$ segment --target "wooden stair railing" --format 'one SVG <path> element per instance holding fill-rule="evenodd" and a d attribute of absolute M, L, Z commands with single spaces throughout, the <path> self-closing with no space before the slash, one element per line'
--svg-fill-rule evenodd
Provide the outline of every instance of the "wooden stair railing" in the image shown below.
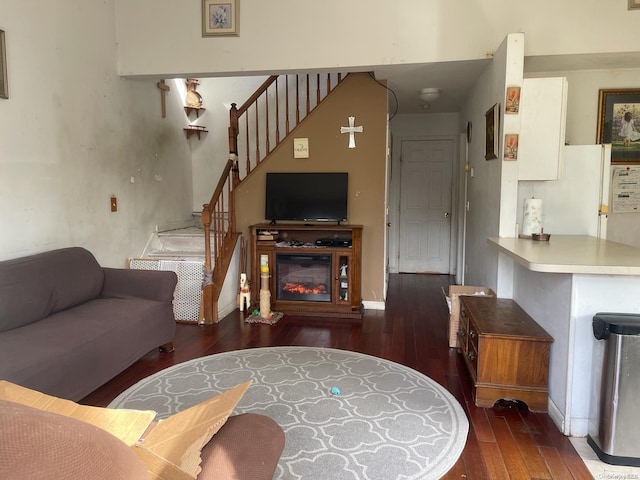
<path fill-rule="evenodd" d="M 273 151 L 336 87 L 344 79 L 341 73 L 324 73 L 322 74 L 303 74 L 270 76 L 247 101 L 238 108 L 235 103 L 230 104 L 229 151 L 238 158 L 238 175 L 241 182 Z"/>
<path fill-rule="evenodd" d="M 235 160 L 230 158 L 227 163 L 209 203 L 203 205 L 201 217 L 204 230 L 205 250 L 204 277 L 200 319 L 200 323 L 218 323 L 218 301 L 223 281 L 228 270 L 233 252 L 238 236 L 236 231 L 232 192 L 234 187 L 234 179 L 237 179 L 237 175 L 234 171 Z"/>
<path fill-rule="evenodd" d="M 239 109 L 233 102 L 230 110 L 229 143 L 229 159 L 209 203 L 204 205 L 201 215 L 205 239 L 205 258 L 201 316 L 200 324 L 218 323 L 218 301 L 222 285 L 230 264 L 233 251 L 239 236 L 235 226 L 234 189 L 271 154 L 318 105 L 332 92 L 343 79 L 342 74 L 318 74 L 270 76 Z M 242 167 L 238 159 L 241 153 L 243 158 Z M 211 252 L 213 246 L 213 259 Z"/>

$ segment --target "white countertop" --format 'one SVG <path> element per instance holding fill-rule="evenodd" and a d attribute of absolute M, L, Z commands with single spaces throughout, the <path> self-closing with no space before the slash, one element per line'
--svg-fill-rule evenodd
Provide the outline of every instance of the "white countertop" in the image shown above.
<path fill-rule="evenodd" d="M 619 275 L 640 275 L 640 248 L 587 236 L 571 235 L 552 235 L 548 241 L 538 241 L 522 238 L 500 238 L 492 237 L 488 239 L 488 243 L 496 246 L 501 251 L 529 270 L 538 272 L 557 273 Z"/>

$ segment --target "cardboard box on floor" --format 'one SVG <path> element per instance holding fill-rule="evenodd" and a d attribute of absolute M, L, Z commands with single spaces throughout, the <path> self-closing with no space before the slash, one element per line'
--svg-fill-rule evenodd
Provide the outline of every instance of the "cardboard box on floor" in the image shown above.
<path fill-rule="evenodd" d="M 155 421 L 156 412 L 83 406 L 71 401 L 54 397 L 4 381 L 0 381 L 0 398 L 80 420 L 104 429 L 121 440 L 132 449 L 145 464 L 152 479 L 163 480 L 195 480 L 200 470 L 200 454 L 203 447 L 224 424 L 235 406 L 249 387 L 251 381 L 246 382 L 163 420 Z"/>
<path fill-rule="evenodd" d="M 496 297 L 495 292 L 489 288 L 478 286 L 472 286 L 450 285 L 448 294 L 448 296 L 443 287 L 443 292 L 450 303 L 449 328 L 449 347 L 457 347 L 458 334 L 460 314 L 460 301 L 459 297 L 462 295 L 482 295 L 492 297 Z"/>

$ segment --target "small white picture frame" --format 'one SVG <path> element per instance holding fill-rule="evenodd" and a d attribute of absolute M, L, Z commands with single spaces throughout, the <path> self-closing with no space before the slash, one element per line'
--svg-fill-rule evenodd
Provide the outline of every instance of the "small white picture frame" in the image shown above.
<path fill-rule="evenodd" d="M 308 138 L 293 138 L 293 150 L 294 158 L 309 158 L 309 145 Z"/>

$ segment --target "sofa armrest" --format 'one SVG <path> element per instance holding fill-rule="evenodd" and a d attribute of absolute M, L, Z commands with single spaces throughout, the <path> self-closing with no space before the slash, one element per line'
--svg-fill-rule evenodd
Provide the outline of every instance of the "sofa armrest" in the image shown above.
<path fill-rule="evenodd" d="M 109 268 L 103 267 L 104 275 L 104 282 L 101 297 L 135 297 L 158 301 L 169 302 L 173 301 L 174 290 L 177 284 L 177 276 L 175 272 L 169 271 L 140 270 Z"/>

